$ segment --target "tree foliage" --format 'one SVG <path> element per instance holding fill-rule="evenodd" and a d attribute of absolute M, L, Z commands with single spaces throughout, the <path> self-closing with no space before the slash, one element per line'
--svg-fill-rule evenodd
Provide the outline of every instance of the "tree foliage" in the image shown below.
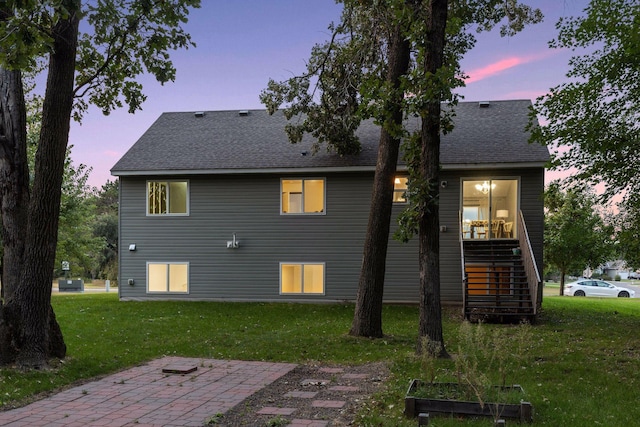
<path fill-rule="evenodd" d="M 181 27 L 187 20 L 190 8 L 198 8 L 201 0 L 175 0 L 159 1 L 101 0 L 80 2 L 84 30 L 78 37 L 74 93 L 75 103 L 74 118 L 79 121 L 90 105 L 95 105 L 107 114 L 126 105 L 131 113 L 138 111 L 146 98 L 136 77 L 148 72 L 162 83 L 175 80 L 176 71 L 168 51 L 196 46 L 190 36 Z M 0 63 L 9 68 L 30 70 L 39 65 L 38 61 L 50 53 L 53 47 L 52 26 L 70 13 L 68 2 L 61 0 L 43 0 L 26 2 L 15 0 L 5 0 L 6 7 L 10 12 L 0 24 L 0 34 L 5 35 L 0 41 Z"/>
<path fill-rule="evenodd" d="M 545 193 L 545 206 L 547 210 L 545 217 L 544 252 L 545 264 L 557 268 L 561 275 L 561 282 L 560 291 L 562 296 L 564 288 L 564 276 L 568 273 L 574 271 L 584 271 L 587 267 L 596 268 L 604 262 L 608 260 L 613 253 L 613 228 L 605 223 L 597 211 L 597 203 L 595 195 L 584 186 L 563 191 L 560 182 L 556 181 L 549 185 Z"/>
<path fill-rule="evenodd" d="M 628 198 L 618 205 L 618 211 L 611 221 L 616 231 L 616 253 L 618 257 L 626 262 L 627 266 L 634 270 L 640 269 L 640 208 L 637 204 L 638 201 L 633 198 Z"/>
<path fill-rule="evenodd" d="M 426 30 L 424 18 L 430 7 L 430 1 L 387 0 L 380 2 L 375 1 L 343 0 L 344 7 L 340 22 L 329 25 L 331 39 L 312 48 L 305 72 L 283 81 L 270 80 L 259 98 L 271 114 L 281 108 L 289 122 L 286 129 L 291 143 L 299 143 L 306 132 L 316 139 L 314 147 L 316 153 L 325 143 L 327 150 L 343 155 L 358 153 L 361 145 L 354 134 L 361 121 L 372 118 L 381 125 L 389 118 L 388 101 L 398 89 L 409 95 L 403 99 L 402 105 L 406 115 L 419 115 L 435 93 L 428 90 L 427 79 L 434 79 L 416 61 L 418 49 Z M 493 30 L 498 24 L 502 35 L 514 35 L 528 24 L 540 22 L 543 18 L 540 11 L 515 0 L 453 0 L 448 2 L 450 18 L 447 23 L 447 40 L 445 46 L 445 66 L 439 72 L 437 78 L 446 92 L 442 100 L 455 100 L 452 90 L 463 85 L 464 74 L 460 67 L 460 59 L 476 44 L 474 33 Z M 412 44 L 412 65 L 400 88 L 395 90 L 386 79 L 388 56 L 387 47 L 394 25 L 402 25 L 404 35 Z M 406 130 L 401 127 L 386 129 L 396 136 L 407 136 Z M 443 128 L 450 129 L 450 121 L 445 118 Z"/>
<path fill-rule="evenodd" d="M 572 182 L 582 181 L 594 184 L 604 183 L 607 190 L 603 197 L 609 197 L 622 191 L 632 194 L 640 193 L 640 180 L 636 171 L 640 163 L 640 3 L 636 0 L 592 0 L 582 17 L 561 19 L 557 25 L 559 36 L 549 44 L 553 48 L 585 52 L 572 58 L 569 63 L 568 82 L 552 88 L 548 94 L 539 98 L 535 104 L 535 112 L 549 121 L 545 126 L 532 128 L 532 138 L 548 145 L 552 150 L 553 168 L 573 170 Z"/>
<path fill-rule="evenodd" d="M 87 183 L 91 169 L 82 164 L 75 166 L 68 155 L 65 163 L 60 210 L 60 216 L 54 273 L 58 277 L 63 274 L 61 270 L 61 261 L 68 261 L 70 265 L 70 275 L 81 277 L 92 277 L 94 262 L 104 245 L 103 240 L 94 234 L 92 225 L 95 220 L 95 208 L 92 203 L 90 189 Z"/>
<path fill-rule="evenodd" d="M 99 190 L 95 190 L 90 198 L 92 201 L 91 205 L 94 209 L 92 225 L 93 237 L 101 239 L 101 246 L 99 251 L 94 256 L 91 273 L 93 277 L 103 279 L 117 280 L 118 264 L 117 265 L 118 242 L 118 205 L 119 183 L 116 179 L 116 181 L 107 181 Z"/>
<path fill-rule="evenodd" d="M 260 95 L 260 99 L 271 114 L 281 108 L 289 122 L 285 129 L 291 143 L 299 143 L 306 132 L 315 138 L 314 152 L 318 151 L 322 145 L 326 143 L 326 149 L 342 155 L 355 154 L 360 151 L 360 143 L 355 133 L 362 120 L 376 117 L 381 124 L 386 113 L 383 93 L 389 94 L 390 88 L 386 81 L 386 70 L 387 56 L 386 45 L 393 27 L 393 14 L 385 3 L 364 2 L 360 4 L 355 1 L 346 0 L 344 4 L 341 23 L 328 26 L 332 34 L 331 40 L 313 46 L 305 73 L 280 82 L 269 80 L 267 87 Z M 401 6 L 403 2 L 395 2 Z"/>

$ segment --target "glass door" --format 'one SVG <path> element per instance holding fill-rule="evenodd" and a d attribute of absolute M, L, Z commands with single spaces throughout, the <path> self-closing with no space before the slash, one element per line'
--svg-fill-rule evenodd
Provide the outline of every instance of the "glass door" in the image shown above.
<path fill-rule="evenodd" d="M 517 228 L 516 224 L 518 208 L 518 179 L 486 179 L 484 180 L 463 180 L 461 207 L 461 226 L 464 239 L 486 239 L 517 238 L 516 234 Z"/>

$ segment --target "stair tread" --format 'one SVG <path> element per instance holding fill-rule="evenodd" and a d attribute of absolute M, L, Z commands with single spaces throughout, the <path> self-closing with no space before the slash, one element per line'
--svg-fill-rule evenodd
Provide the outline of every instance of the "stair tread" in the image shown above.
<path fill-rule="evenodd" d="M 535 309 L 527 277 L 527 271 L 521 254 L 514 254 L 513 249 L 521 247 L 517 238 L 507 240 L 467 240 L 463 242 L 464 260 L 464 275 L 472 278 L 472 283 L 467 282 L 464 290 L 465 296 L 465 304 L 464 311 L 465 315 L 518 317 L 531 316 L 535 314 Z M 484 294 L 475 294 L 482 291 Z"/>

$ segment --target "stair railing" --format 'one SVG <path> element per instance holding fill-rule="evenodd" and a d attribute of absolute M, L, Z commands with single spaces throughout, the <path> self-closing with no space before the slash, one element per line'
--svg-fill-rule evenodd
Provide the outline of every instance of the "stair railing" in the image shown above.
<path fill-rule="evenodd" d="M 464 233 L 462 219 L 462 212 L 459 212 L 459 219 L 458 223 L 459 229 L 459 240 L 461 259 L 462 289 L 463 287 L 463 316 L 466 312 L 467 306 L 468 280 L 465 265 L 464 240 Z"/>
<path fill-rule="evenodd" d="M 518 237 L 523 263 L 526 273 L 529 290 L 532 301 L 533 312 L 534 316 L 538 314 L 539 306 L 540 302 L 538 293 L 542 284 L 541 279 L 534 256 L 532 247 L 522 211 L 519 211 L 518 232 Z"/>

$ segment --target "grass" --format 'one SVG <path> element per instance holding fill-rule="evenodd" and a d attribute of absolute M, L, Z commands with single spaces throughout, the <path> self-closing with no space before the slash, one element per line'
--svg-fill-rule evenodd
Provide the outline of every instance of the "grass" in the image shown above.
<path fill-rule="evenodd" d="M 68 346 L 68 357 L 52 370 L 26 373 L 7 369 L 0 370 L 0 406 L 22 404 L 39 393 L 55 390 L 75 382 L 110 373 L 165 355 L 227 359 L 278 361 L 303 363 L 313 361 L 344 364 L 360 364 L 375 361 L 388 361 L 392 374 L 383 391 L 367 403 L 368 407 L 360 413 L 356 425 L 415 426 L 417 421 L 403 418 L 404 395 L 412 378 L 424 378 L 421 361 L 414 355 L 417 340 L 418 308 L 409 306 L 384 306 L 383 315 L 385 338 L 377 340 L 353 338 L 347 335 L 353 313 L 353 306 L 349 304 L 334 305 L 189 302 L 119 302 L 116 294 L 53 295 L 53 304 Z M 540 322 L 531 328 L 531 337 L 523 351 L 516 350 L 518 326 L 482 325 L 489 332 L 501 329 L 506 363 L 511 367 L 506 379 L 507 384 L 521 384 L 525 391 L 525 398 L 535 406 L 535 425 L 633 425 L 640 417 L 640 340 L 636 331 L 640 323 L 640 301 L 633 299 L 605 299 L 546 297 Z M 456 353 L 461 339 L 461 320 L 458 309 L 446 309 L 444 323 L 445 343 L 449 353 Z M 491 426 L 490 420 L 463 420 L 432 416 L 431 426 Z M 455 375 L 455 362 L 451 360 L 436 360 L 432 369 L 437 381 L 448 381 Z M 485 373 L 497 384 L 501 383 L 501 373 L 487 368 Z"/>

